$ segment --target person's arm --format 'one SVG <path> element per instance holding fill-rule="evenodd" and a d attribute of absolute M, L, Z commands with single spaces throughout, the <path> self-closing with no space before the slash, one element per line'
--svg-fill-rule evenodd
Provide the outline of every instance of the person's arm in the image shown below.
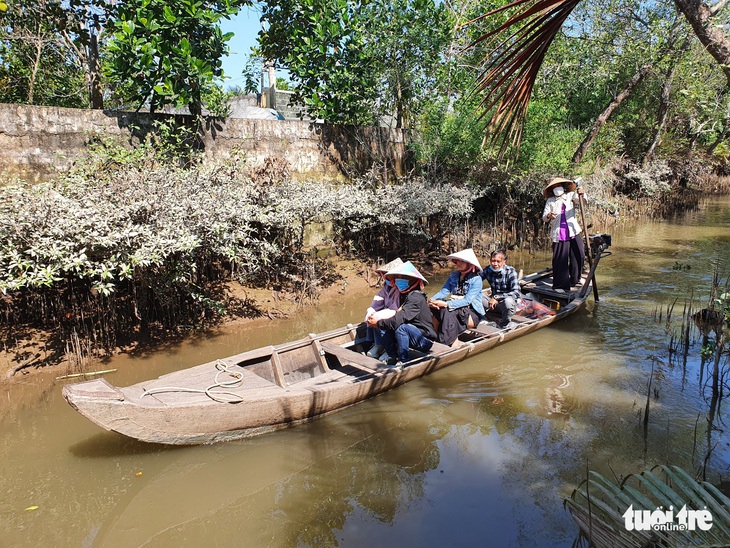
<path fill-rule="evenodd" d="M 582 196 L 585 203 L 589 203 L 587 197 L 583 188 L 579 186 L 579 188 L 578 186 L 573 194 L 572 198 L 573 204 L 580 205 L 580 197 Z"/>
<path fill-rule="evenodd" d="M 382 310 L 385 306 L 385 299 L 388 289 L 388 288 L 385 284 L 379 292 L 375 295 L 371 304 L 368 310 L 372 310 L 373 312 Z"/>
<path fill-rule="evenodd" d="M 456 287 L 459 274 L 458 272 L 452 272 L 446 282 L 442 289 L 429 299 L 428 302 L 429 307 L 434 308 L 442 308 L 447 306 L 447 303 L 444 299 L 450 295 Z"/>
<path fill-rule="evenodd" d="M 552 201 L 549 197 L 546 201 L 543 212 L 542 218 L 544 222 L 548 222 L 553 220 L 554 216 L 552 213 Z"/>
<path fill-rule="evenodd" d="M 468 306 L 477 299 L 481 299 L 481 296 L 483 285 L 481 276 L 476 275 L 469 279 L 467 292 L 465 296 L 461 298 L 448 301 L 447 305 L 449 310 L 453 310 L 467 306 Z"/>
<path fill-rule="evenodd" d="M 455 287 L 454 278 L 454 273 L 452 272 L 442 288 L 436 294 L 431 297 L 431 300 L 437 300 L 444 299 L 450 295 Z M 458 275 L 458 271 L 456 274 Z"/>
<path fill-rule="evenodd" d="M 510 289 L 505 295 L 505 296 L 514 298 L 515 300 L 518 299 L 521 294 L 519 283 L 518 276 L 516 269 L 511 268 L 509 279 L 509 283 Z"/>
<path fill-rule="evenodd" d="M 390 318 L 381 319 L 377 323 L 377 327 L 384 329 L 395 330 L 401 325 L 410 321 L 418 315 L 418 305 L 414 303 L 412 299 L 406 298 L 399 309 L 396 311 L 395 315 Z"/>

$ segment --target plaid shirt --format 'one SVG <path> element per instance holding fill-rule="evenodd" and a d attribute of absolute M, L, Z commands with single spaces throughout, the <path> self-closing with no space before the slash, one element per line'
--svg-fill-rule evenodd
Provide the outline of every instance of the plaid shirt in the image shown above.
<path fill-rule="evenodd" d="M 504 265 L 500 272 L 495 272 L 489 267 L 484 268 L 481 275 L 483 279 L 487 281 L 491 288 L 493 298 L 502 299 L 506 297 L 518 298 L 520 294 L 520 290 L 516 271 L 512 266 Z"/>

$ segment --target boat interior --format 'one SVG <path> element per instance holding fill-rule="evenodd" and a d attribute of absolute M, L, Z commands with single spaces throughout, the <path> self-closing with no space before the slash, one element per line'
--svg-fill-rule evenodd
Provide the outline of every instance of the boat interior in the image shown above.
<path fill-rule="evenodd" d="M 348 376 L 354 381 L 383 374 L 383 363 L 365 354 L 372 343 L 366 342 L 366 325 L 361 323 L 318 335 L 310 334 L 308 338 L 280 345 L 261 348 L 220 360 L 228 365 L 234 365 L 264 380 L 269 384 L 285 388 L 333 372 Z M 501 337 L 507 333 L 527 326 L 545 317 L 559 314 L 572 300 L 585 298 L 599 260 L 610 243 L 610 235 L 591 236 L 592 262 L 590 269 L 584 271 L 580 283 L 567 291 L 552 290 L 552 270 L 548 269 L 534 273 L 521 279 L 520 284 L 524 298 L 508 327 L 499 328 L 496 322 L 499 318 L 488 312 L 486 322 L 466 331 L 458 338 L 461 343 L 473 343 L 486 338 Z M 428 355 L 411 349 L 409 365 L 453 351 L 458 345 L 451 347 L 436 342 Z M 488 288 L 484 294 L 490 295 Z"/>

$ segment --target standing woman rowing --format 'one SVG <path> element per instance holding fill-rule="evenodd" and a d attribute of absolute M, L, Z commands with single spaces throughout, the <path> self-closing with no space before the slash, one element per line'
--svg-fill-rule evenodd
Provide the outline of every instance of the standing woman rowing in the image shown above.
<path fill-rule="evenodd" d="M 544 189 L 543 193 L 546 200 L 542 218 L 546 222 L 550 222 L 550 234 L 552 241 L 553 256 L 552 260 L 553 276 L 553 289 L 568 291 L 580 281 L 585 259 L 585 252 L 583 240 L 580 236 L 581 228 L 575 214 L 575 206 L 580 204 L 580 197 L 585 194 L 582 187 L 576 187 L 576 183 L 570 179 L 560 178 L 553 178 Z"/>

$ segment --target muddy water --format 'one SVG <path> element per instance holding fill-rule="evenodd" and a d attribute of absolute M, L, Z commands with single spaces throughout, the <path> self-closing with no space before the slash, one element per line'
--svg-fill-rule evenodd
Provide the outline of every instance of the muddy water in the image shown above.
<path fill-rule="evenodd" d="M 706 435 L 709 400 L 708 373 L 700 367 L 700 333 L 693 331 L 689 355 L 669 351 L 671 336 L 679 330 L 684 302 L 706 303 L 716 261 L 730 266 L 730 200 L 720 200 L 673 221 L 613 227 L 613 255 L 602 262 L 598 278 L 601 301 L 565 321 L 309 425 L 251 439 L 212 446 L 172 448 L 138 443 L 101 430 L 73 411 L 61 398 L 62 381 L 37 377 L 0 395 L 0 546 L 124 547 L 143 546 L 570 546 L 578 532 L 561 503 L 589 467 L 612 477 L 638 471 L 659 462 L 679 465 L 693 472 L 702 466 L 708 447 L 715 447 L 706 470 L 711 481 L 729 473 L 730 446 L 719 430 Z M 223 330 L 147 355 L 117 358 L 99 367 L 118 370 L 107 378 L 120 386 L 223 356 L 360 320 L 371 294 L 346 294 L 341 301 L 305 311 L 298 318 L 265 323 L 242 330 Z M 547 257 L 513 257 L 512 263 L 531 271 L 548 263 Z M 644 430 L 642 418 L 652 368 L 649 429 Z M 669 323 L 665 311 L 677 300 Z M 726 404 L 716 421 L 727 421 Z"/>

